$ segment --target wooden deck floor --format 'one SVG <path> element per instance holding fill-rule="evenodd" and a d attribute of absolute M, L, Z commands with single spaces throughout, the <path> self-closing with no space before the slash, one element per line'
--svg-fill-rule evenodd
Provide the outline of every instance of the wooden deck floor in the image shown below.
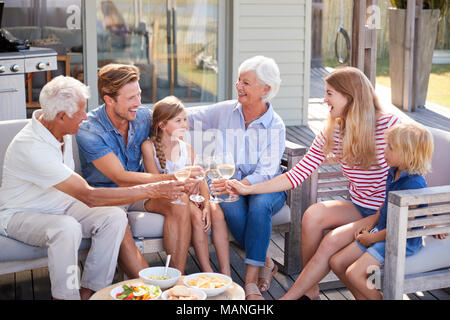
<path fill-rule="evenodd" d="M 46 300 L 51 299 L 50 283 L 47 267 L 34 270 L 0 276 L 0 300 Z M 306 145 L 310 145 L 315 135 L 322 127 L 328 113 L 328 108 L 323 103 L 323 78 L 327 73 L 327 69 L 312 69 L 311 96 L 309 111 L 308 126 L 291 126 L 287 128 L 287 140 Z M 431 105 L 408 114 L 402 112 L 390 104 L 390 94 L 387 89 L 379 86 L 377 91 L 386 110 L 395 114 L 404 119 L 413 119 L 423 124 L 449 131 L 450 127 L 450 110 L 442 107 Z M 288 276 L 278 272 L 274 278 L 269 292 L 263 294 L 266 300 L 279 299 L 291 287 L 298 275 Z M 245 274 L 244 251 L 232 242 L 230 248 L 230 254 L 233 280 L 242 286 Z M 450 300 L 450 288 L 404 295 L 404 299 L 415 300 Z M 321 285 L 320 300 L 353 300 L 351 293 L 345 288 L 325 288 L 329 285 Z M 284 239 L 281 234 L 273 234 L 269 248 L 269 255 L 274 257 L 283 255 Z M 191 247 L 189 254 L 186 271 L 187 274 L 201 271 L 193 250 Z M 146 255 L 147 260 L 151 266 L 162 266 L 166 257 L 165 252 Z M 210 246 L 211 264 L 214 269 L 218 271 L 218 261 L 213 246 Z M 116 274 L 115 282 L 119 281 Z"/>
<path fill-rule="evenodd" d="M 50 282 L 47 268 L 34 269 L 35 270 L 0 276 L 0 300 L 51 300 Z M 291 287 L 298 275 L 288 276 L 281 273 L 277 273 L 272 282 L 270 290 L 262 295 L 267 300 L 278 300 Z M 232 277 L 235 282 L 242 286 L 245 274 L 244 251 L 232 242 L 230 246 L 230 253 L 232 272 Z M 435 290 L 404 295 L 404 299 L 411 300 L 450 300 L 450 289 L 444 289 L 442 290 Z M 322 289 L 320 295 L 320 300 L 354 300 L 352 295 L 346 288 Z M 284 242 L 284 238 L 279 234 L 274 234 L 269 249 L 269 254 L 273 256 L 281 254 Z M 201 272 L 199 264 L 191 247 L 189 254 L 186 271 L 187 274 Z M 147 260 L 151 266 L 163 266 L 166 259 L 165 252 L 145 255 Z M 211 264 L 214 270 L 218 272 L 218 261 L 213 246 L 210 246 Z M 114 282 L 118 282 L 117 273 Z"/>

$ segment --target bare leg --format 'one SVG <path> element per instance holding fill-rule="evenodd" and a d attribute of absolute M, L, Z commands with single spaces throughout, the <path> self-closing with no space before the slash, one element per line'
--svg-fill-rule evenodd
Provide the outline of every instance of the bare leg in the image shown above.
<path fill-rule="evenodd" d="M 302 230 L 302 250 L 304 267 L 302 271 L 292 287 L 281 299 L 297 299 L 305 294 L 313 299 L 318 297 L 319 291 L 318 286 L 318 282 L 326 276 L 330 270 L 329 265 L 329 260 L 332 255 L 344 247 L 352 241 L 356 230 L 362 222 L 360 213 L 352 203 L 348 201 L 343 201 L 335 200 L 318 203 L 310 207 L 305 214 L 302 221 L 303 225 Z M 322 240 L 323 234 L 325 230 L 329 230 L 334 228 L 338 228 L 326 234 L 328 235 Z"/>
<path fill-rule="evenodd" d="M 121 268 L 130 279 L 138 278 L 139 271 L 149 266 L 145 258 L 142 254 L 138 249 L 135 244 L 132 234 L 128 225 L 126 229 L 124 237 L 120 247 L 118 261 L 118 263 Z"/>
<path fill-rule="evenodd" d="M 219 205 L 211 203 L 211 207 L 212 233 L 212 238 L 213 242 L 218 258 L 220 266 L 220 272 L 229 276 L 231 276 L 230 262 L 229 245 L 228 230 L 223 211 Z"/>
<path fill-rule="evenodd" d="M 363 252 L 354 241 L 352 243 L 334 255 L 330 259 L 330 266 L 333 271 L 336 275 L 353 294 L 355 298 L 359 300 L 365 298 L 349 281 L 346 276 L 346 272 L 349 266 L 352 264 L 363 255 Z"/>
<path fill-rule="evenodd" d="M 202 272 L 213 272 L 209 259 L 209 252 L 208 239 L 207 234 L 204 229 L 204 223 L 202 220 L 202 211 L 197 207 L 194 204 L 190 203 L 190 210 L 192 225 L 192 241 L 196 255 L 199 261 Z"/>
<path fill-rule="evenodd" d="M 144 204 L 147 211 L 165 215 L 163 231 L 163 243 L 166 253 L 172 255 L 170 266 L 179 270 L 184 274 L 188 252 L 191 240 L 191 223 L 190 219 L 189 206 L 183 205 L 172 204 L 170 200 L 164 199 L 150 199 Z M 186 203 L 190 202 L 186 194 L 181 196 L 181 200 Z"/>
<path fill-rule="evenodd" d="M 361 295 L 359 299 L 381 300 L 382 296 L 379 290 L 374 287 L 376 286 L 369 286 L 367 278 L 368 275 L 367 270 L 374 267 L 381 267 L 381 264 L 373 256 L 366 252 L 355 262 L 348 268 L 346 272 L 346 276 L 351 285 L 352 288 L 356 288 L 357 292 L 354 293 L 349 287 L 349 290 L 355 295 Z"/>

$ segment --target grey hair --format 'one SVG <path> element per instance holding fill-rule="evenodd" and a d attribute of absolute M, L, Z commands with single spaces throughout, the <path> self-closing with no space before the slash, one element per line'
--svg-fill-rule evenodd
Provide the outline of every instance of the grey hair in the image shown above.
<path fill-rule="evenodd" d="M 70 118 L 79 108 L 79 103 L 84 100 L 90 98 L 90 94 L 89 87 L 78 80 L 74 78 L 60 75 L 60 76 L 54 78 L 43 87 L 40 93 L 39 100 L 43 114 L 42 115 L 44 120 L 50 121 L 54 119 L 59 112 L 64 111 Z"/>
<path fill-rule="evenodd" d="M 266 85 L 270 86 L 270 90 L 262 98 L 264 102 L 269 102 L 275 97 L 279 90 L 281 83 L 280 73 L 279 68 L 277 64 L 274 59 L 259 55 L 248 59 L 243 62 L 240 66 L 238 70 L 238 74 L 240 75 L 243 73 L 250 71 L 255 71 L 257 78 L 259 79 L 263 86 Z"/>

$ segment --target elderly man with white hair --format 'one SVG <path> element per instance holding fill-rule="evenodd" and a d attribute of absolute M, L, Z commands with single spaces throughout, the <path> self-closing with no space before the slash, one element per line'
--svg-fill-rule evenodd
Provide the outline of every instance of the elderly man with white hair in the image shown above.
<path fill-rule="evenodd" d="M 240 66 L 238 72 L 239 77 L 236 83 L 238 99 L 218 103 L 191 111 L 188 109 L 190 126 L 195 130 L 210 131 L 215 138 L 212 144 L 204 149 L 206 153 L 213 147 L 215 153 L 229 152 L 233 155 L 236 169 L 232 178 L 249 185 L 269 180 L 281 173 L 280 163 L 285 147 L 285 126 L 281 118 L 274 110 L 270 102 L 272 98 L 276 96 L 281 82 L 279 68 L 273 59 L 262 56 L 256 56 L 244 61 Z M 232 202 L 231 198 L 224 198 L 220 205 L 224 212 L 227 225 L 234 237 L 245 250 L 247 267 L 245 279 L 245 290 L 247 299 L 263 299 L 260 293 L 269 289 L 271 280 L 277 269 L 271 258 L 266 257 L 271 235 L 271 217 L 284 206 L 286 198 L 285 192 L 240 196 L 237 201 Z M 224 194 L 224 179 L 213 182 L 213 188 L 220 194 Z"/>
<path fill-rule="evenodd" d="M 45 85 L 40 94 L 41 109 L 34 112 L 31 121 L 16 136 L 8 147 L 5 157 L 2 184 L 0 191 L 0 233 L 28 244 L 41 247 L 48 247 L 48 265 L 51 283 L 52 296 L 56 299 L 87 299 L 95 292 L 111 284 L 114 274 L 119 250 L 128 222 L 124 210 L 117 206 L 153 197 L 161 197 L 174 198 L 184 190 L 184 186 L 176 181 L 145 184 L 126 188 L 91 188 L 83 178 L 73 171 L 74 165 L 72 150 L 72 135 L 77 133 L 81 122 L 86 119 L 86 100 L 89 96 L 89 88 L 74 78 L 59 76 Z M 88 254 L 80 284 L 73 285 L 73 270 L 78 270 L 78 250 L 82 238 L 91 238 L 91 247 Z M 74 277 L 78 280 L 78 271 Z"/>

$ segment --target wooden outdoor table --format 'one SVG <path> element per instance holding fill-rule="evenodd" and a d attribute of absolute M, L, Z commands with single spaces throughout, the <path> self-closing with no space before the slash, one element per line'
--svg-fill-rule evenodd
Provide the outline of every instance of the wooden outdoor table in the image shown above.
<path fill-rule="evenodd" d="M 213 297 L 207 297 L 207 300 L 245 300 L 245 293 L 242 287 L 236 283 L 234 281 L 227 290 L 221 294 Z M 139 279 L 132 279 L 116 283 L 101 290 L 95 293 L 89 300 L 115 300 L 111 297 L 110 292 L 113 288 L 127 284 L 144 283 L 143 279 L 137 278 Z M 184 276 L 182 276 L 177 283 L 177 285 L 184 285 L 183 280 Z M 168 290 L 166 289 L 161 291 Z"/>

